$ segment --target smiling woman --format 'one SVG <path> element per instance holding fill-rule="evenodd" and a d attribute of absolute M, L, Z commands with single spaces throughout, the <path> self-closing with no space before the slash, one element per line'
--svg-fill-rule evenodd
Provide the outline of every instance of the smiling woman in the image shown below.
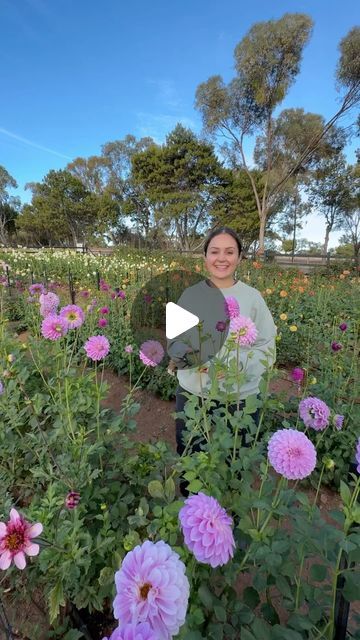
<path fill-rule="evenodd" d="M 227 227 L 221 227 L 211 232 L 204 244 L 204 261 L 209 277 L 184 291 L 178 302 L 179 306 L 186 307 L 190 297 L 201 300 L 204 307 L 207 299 L 211 299 L 211 291 L 217 288 L 223 296 L 229 325 L 229 333 L 217 355 L 220 360 L 224 352 L 229 354 L 228 362 L 236 360 L 239 372 L 244 372 L 245 379 L 239 390 L 234 388 L 230 395 L 232 404 L 228 407 L 231 414 L 238 408 L 243 408 L 246 397 L 258 395 L 260 382 L 265 370 L 273 364 L 275 359 L 275 344 L 276 328 L 271 314 L 259 291 L 235 278 L 235 273 L 241 258 L 241 242 L 234 230 Z M 176 412 L 183 412 L 187 399 L 185 392 L 198 396 L 199 402 L 208 395 L 211 382 L 208 372 L 210 362 L 200 367 L 188 366 L 178 370 L 177 375 L 179 383 L 176 394 Z M 177 451 L 181 455 L 184 450 L 183 435 L 185 424 L 183 419 L 176 418 L 176 429 Z M 176 339 L 168 343 L 168 354 L 178 353 L 180 343 Z M 222 329 L 218 318 L 213 318 L 217 331 Z M 219 388 L 223 391 L 223 383 L 226 379 L 226 373 L 223 380 L 219 379 Z M 258 422 L 258 409 L 253 415 L 253 420 Z M 218 400 L 216 409 L 222 404 Z"/>

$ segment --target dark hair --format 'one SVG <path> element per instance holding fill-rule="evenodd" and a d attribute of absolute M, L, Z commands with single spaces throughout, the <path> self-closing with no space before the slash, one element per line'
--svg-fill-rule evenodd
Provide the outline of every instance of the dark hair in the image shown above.
<path fill-rule="evenodd" d="M 214 237 L 221 234 L 229 234 L 236 242 L 239 252 L 240 256 L 242 249 L 242 245 L 240 240 L 238 236 L 234 230 L 229 227 L 222 226 L 211 231 L 206 240 L 204 246 L 204 254 L 206 255 L 209 244 Z"/>

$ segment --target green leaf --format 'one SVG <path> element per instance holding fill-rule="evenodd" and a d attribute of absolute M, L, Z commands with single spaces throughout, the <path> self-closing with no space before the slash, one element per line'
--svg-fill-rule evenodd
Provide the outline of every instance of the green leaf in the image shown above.
<path fill-rule="evenodd" d="M 205 583 L 202 583 L 199 588 L 198 590 L 198 594 L 201 601 L 207 609 L 212 609 L 213 603 L 213 597 L 208 587 Z"/>
<path fill-rule="evenodd" d="M 193 493 L 197 493 L 203 488 L 203 484 L 199 479 L 195 479 L 189 484 L 187 488 L 189 492 Z"/>
<path fill-rule="evenodd" d="M 59 614 L 61 606 L 65 606 L 65 602 L 63 590 L 63 584 L 61 580 L 60 579 L 49 593 L 49 611 L 50 625 L 55 621 Z"/>
<path fill-rule="evenodd" d="M 242 629 L 241 632 L 241 637 L 240 635 L 241 640 L 257 640 L 257 639 L 251 632 L 246 629 Z"/>
<path fill-rule="evenodd" d="M 222 640 L 223 638 L 223 626 L 222 624 L 218 624 L 210 623 L 207 628 L 207 633 L 209 638 L 213 640 Z"/>
<path fill-rule="evenodd" d="M 296 631 L 292 630 L 287 627 L 286 628 L 278 624 L 273 626 L 272 633 L 272 640 L 303 640 L 303 635 Z"/>
<path fill-rule="evenodd" d="M 114 569 L 110 567 L 103 567 L 101 571 L 99 576 L 98 581 L 101 586 L 109 584 L 114 581 Z"/>
<path fill-rule="evenodd" d="M 312 629 L 313 625 L 313 623 L 307 616 L 305 617 L 298 614 L 294 614 L 292 615 L 291 615 L 287 623 L 290 627 L 292 627 L 296 630 L 308 630 Z"/>
<path fill-rule="evenodd" d="M 261 637 L 261 640 L 271 640 L 271 627 L 268 625 L 262 620 L 258 618 L 256 618 L 253 623 L 252 626 L 252 630 L 254 631 L 255 637 L 260 639 Z"/>
<path fill-rule="evenodd" d="M 346 578 L 345 585 L 342 592 L 344 597 L 347 601 L 351 602 L 355 601 L 359 599 L 360 587 L 360 573 L 350 572 L 346 574 Z"/>
<path fill-rule="evenodd" d="M 155 480 L 148 482 L 148 491 L 151 496 L 155 498 L 163 498 L 164 496 L 164 491 L 163 486 L 160 481 L 156 480 Z"/>
<path fill-rule="evenodd" d="M 165 496 L 168 501 L 171 502 L 174 500 L 175 494 L 175 485 L 174 481 L 172 477 L 170 477 L 166 480 L 165 485 Z"/>
<path fill-rule="evenodd" d="M 311 566 L 310 571 L 310 575 L 312 580 L 319 581 L 319 582 L 324 581 L 327 575 L 327 570 L 326 566 L 318 564 L 315 564 Z"/>
<path fill-rule="evenodd" d="M 84 634 L 80 631 L 75 629 L 71 629 L 63 636 L 63 640 L 79 640 L 80 638 L 84 638 Z"/>
<path fill-rule="evenodd" d="M 260 598 L 258 592 L 254 588 L 250 586 L 245 588 L 243 594 L 243 602 L 252 609 L 255 609 L 256 607 L 260 602 Z"/>
<path fill-rule="evenodd" d="M 344 505 L 348 506 L 350 505 L 351 497 L 351 493 L 349 488 L 341 479 L 340 482 L 340 493 L 342 501 L 343 501 Z"/>
<path fill-rule="evenodd" d="M 276 586 L 281 594 L 285 597 L 291 599 L 293 599 L 293 595 L 288 581 L 284 576 L 280 575 L 276 577 Z"/>
<path fill-rule="evenodd" d="M 264 618 L 269 624 L 274 625 L 279 623 L 280 622 L 279 617 L 275 609 L 272 605 L 268 603 L 264 603 L 261 607 L 261 611 Z"/>
<path fill-rule="evenodd" d="M 215 606 L 214 607 L 214 611 L 216 619 L 220 622 L 226 622 L 227 618 L 226 610 L 221 606 L 217 605 Z"/>

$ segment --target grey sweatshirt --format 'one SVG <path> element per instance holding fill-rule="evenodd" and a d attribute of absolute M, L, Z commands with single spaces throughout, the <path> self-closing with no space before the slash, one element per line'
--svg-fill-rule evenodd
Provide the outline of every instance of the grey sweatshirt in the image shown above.
<path fill-rule="evenodd" d="M 224 297 L 232 296 L 238 301 L 241 315 L 248 317 L 255 323 L 258 333 L 255 343 L 251 346 L 240 346 L 240 369 L 246 373 L 246 379 L 240 390 L 240 400 L 259 392 L 259 383 L 266 367 L 261 361 L 267 360 L 267 366 L 271 366 L 274 362 L 275 356 L 275 346 L 276 328 L 271 314 L 263 298 L 258 290 L 238 280 L 232 287 L 220 289 Z M 206 332 L 206 322 L 211 322 L 212 327 L 216 322 L 211 307 L 211 293 L 212 289 L 204 280 L 185 290 L 179 299 L 177 304 L 195 313 L 201 320 L 205 320 L 204 334 Z M 210 379 L 206 372 L 200 372 L 198 367 L 178 369 L 177 376 L 180 386 L 194 395 L 207 395 L 206 390 L 210 383 Z M 187 345 L 176 339 L 168 341 L 168 352 L 170 356 L 181 356 L 185 351 Z M 217 358 L 222 358 L 227 350 L 223 345 L 217 353 Z M 194 308 L 194 300 L 199 299 L 199 309 Z M 230 359 L 236 356 L 236 347 L 229 355 Z M 248 358 L 248 353 L 252 351 L 252 357 Z M 211 363 L 205 362 L 204 369 Z"/>

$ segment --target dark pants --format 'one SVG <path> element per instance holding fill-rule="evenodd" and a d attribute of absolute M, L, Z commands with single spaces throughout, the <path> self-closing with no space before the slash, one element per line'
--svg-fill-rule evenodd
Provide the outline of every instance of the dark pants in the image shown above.
<path fill-rule="evenodd" d="M 183 432 L 185 429 L 185 421 L 181 418 L 176 418 L 175 422 L 176 426 L 176 433 L 177 453 L 181 456 L 185 448 L 183 440 Z M 187 401 L 187 397 L 183 395 L 184 389 L 179 385 L 176 391 L 176 412 L 183 412 L 186 401 Z M 219 401 L 215 401 L 215 405 L 208 410 L 208 415 L 212 415 L 215 410 L 226 406 Z M 259 423 L 260 411 L 258 408 L 251 416 L 257 426 Z M 232 417 L 237 409 L 237 404 L 228 405 L 228 411 Z M 201 441 L 191 446 L 191 452 L 197 451 L 201 451 Z M 246 446 L 245 438 L 246 430 L 244 429 L 239 431 L 242 441 L 242 446 Z M 245 405 L 245 399 L 239 402 L 239 410 L 243 409 Z M 199 397 L 199 406 L 202 406 L 202 401 Z M 229 421 L 227 427 L 231 428 Z"/>

